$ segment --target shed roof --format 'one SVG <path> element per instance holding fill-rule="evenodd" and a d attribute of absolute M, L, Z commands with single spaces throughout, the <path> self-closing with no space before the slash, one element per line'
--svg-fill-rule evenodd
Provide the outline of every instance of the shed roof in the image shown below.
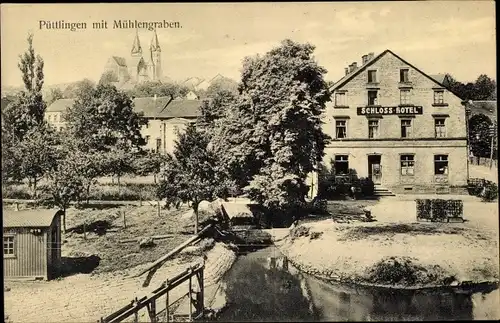
<path fill-rule="evenodd" d="M 17 211 L 11 210 L 7 210 L 3 209 L 3 228 L 22 227 L 50 227 L 55 216 L 62 211 L 58 210 L 50 209 L 30 209 Z"/>
<path fill-rule="evenodd" d="M 253 218 L 254 216 L 251 210 L 250 209 L 249 205 L 241 203 L 221 203 L 222 207 L 229 218 L 229 219 L 238 218 Z"/>
<path fill-rule="evenodd" d="M 47 107 L 46 112 L 64 112 L 68 110 L 73 104 L 76 101 L 73 99 L 60 99 L 55 101 Z"/>

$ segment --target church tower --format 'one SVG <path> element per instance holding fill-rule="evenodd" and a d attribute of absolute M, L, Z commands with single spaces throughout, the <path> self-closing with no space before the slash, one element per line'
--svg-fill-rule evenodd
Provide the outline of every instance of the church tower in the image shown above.
<path fill-rule="evenodd" d="M 150 47 L 151 56 L 152 74 L 152 79 L 157 81 L 161 80 L 162 76 L 161 59 L 161 50 L 155 28 L 154 33 Z"/>
<path fill-rule="evenodd" d="M 139 75 L 140 75 L 143 63 L 143 56 L 142 49 L 139 38 L 137 29 L 136 28 L 136 33 L 131 51 L 131 64 L 127 67 L 129 67 L 129 74 L 132 79 L 133 83 L 139 81 Z"/>

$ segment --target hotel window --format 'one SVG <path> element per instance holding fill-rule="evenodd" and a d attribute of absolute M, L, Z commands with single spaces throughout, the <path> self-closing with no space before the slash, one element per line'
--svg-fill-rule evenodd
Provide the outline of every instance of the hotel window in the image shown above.
<path fill-rule="evenodd" d="M 349 166 L 348 159 L 348 155 L 335 155 L 335 164 L 334 162 L 335 172 L 337 174 L 348 174 L 349 172 Z"/>
<path fill-rule="evenodd" d="M 347 120 L 336 120 L 336 138 L 338 139 L 342 139 L 347 137 Z"/>
<path fill-rule="evenodd" d="M 369 90 L 368 93 L 368 105 L 378 105 L 378 91 L 374 90 Z"/>
<path fill-rule="evenodd" d="M 444 90 L 435 90 L 434 93 L 434 104 L 444 104 Z"/>
<path fill-rule="evenodd" d="M 400 69 L 400 81 L 401 83 L 405 83 L 409 82 L 409 69 Z"/>
<path fill-rule="evenodd" d="M 435 175 L 448 175 L 448 155 L 435 155 L 434 161 Z"/>
<path fill-rule="evenodd" d="M 409 89 L 404 89 L 400 90 L 400 103 L 401 105 L 410 104 L 410 95 L 411 93 Z"/>
<path fill-rule="evenodd" d="M 445 120 L 444 118 L 436 118 L 435 121 L 435 137 L 438 138 L 442 138 L 446 137 L 446 133 Z"/>
<path fill-rule="evenodd" d="M 346 93 L 335 93 L 335 106 L 340 107 L 347 106 L 346 95 Z"/>
<path fill-rule="evenodd" d="M 368 120 L 368 137 L 371 139 L 380 137 L 379 136 L 379 120 Z"/>
<path fill-rule="evenodd" d="M 150 138 L 149 134 L 148 136 L 147 134 L 145 137 L 145 143 L 148 144 L 149 144 Z"/>
<path fill-rule="evenodd" d="M 149 127 L 149 121 L 146 121 L 148 122 L 144 125 L 147 130 Z"/>
<path fill-rule="evenodd" d="M 411 137 L 411 127 L 412 129 L 411 120 L 409 119 L 402 119 L 401 122 L 401 137 L 403 138 L 407 138 Z"/>
<path fill-rule="evenodd" d="M 401 155 L 400 159 L 401 169 L 401 175 L 408 176 L 413 176 L 414 174 L 414 155 Z"/>
<path fill-rule="evenodd" d="M 5 256 L 10 257 L 14 257 L 15 255 L 15 237 L 12 235 L 4 235 L 3 240 L 3 242 L 4 258 Z"/>
<path fill-rule="evenodd" d="M 368 73 L 368 83 L 376 83 L 377 81 L 377 71 L 375 70 L 369 70 Z"/>

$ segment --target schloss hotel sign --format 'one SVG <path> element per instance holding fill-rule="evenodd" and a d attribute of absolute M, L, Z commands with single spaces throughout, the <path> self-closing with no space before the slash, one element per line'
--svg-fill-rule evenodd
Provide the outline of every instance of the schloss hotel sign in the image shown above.
<path fill-rule="evenodd" d="M 423 114 L 423 106 L 409 106 L 407 107 L 357 107 L 357 115 L 419 115 Z"/>

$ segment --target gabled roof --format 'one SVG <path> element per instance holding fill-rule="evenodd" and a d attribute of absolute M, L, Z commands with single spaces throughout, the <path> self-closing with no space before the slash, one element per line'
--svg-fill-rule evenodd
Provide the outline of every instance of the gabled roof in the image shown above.
<path fill-rule="evenodd" d="M 136 29 L 136 33 L 131 51 L 132 54 L 141 54 L 142 52 L 142 47 L 141 47 L 139 38 L 137 30 Z"/>
<path fill-rule="evenodd" d="M 442 83 L 432 77 L 413 65 L 408 62 L 387 48 L 386 50 L 363 65 L 354 71 L 346 75 L 333 85 L 330 90 L 334 91 L 345 84 L 356 76 L 358 75 L 376 62 L 382 57 L 388 53 L 390 53 L 404 63 L 416 70 L 441 87 L 446 88 Z"/>
<path fill-rule="evenodd" d="M 3 228 L 16 227 L 49 227 L 52 223 L 55 216 L 63 211 L 51 209 L 30 209 L 18 211 L 10 210 L 3 209 Z"/>
<path fill-rule="evenodd" d="M 54 101 L 52 104 L 47 107 L 46 112 L 64 112 L 68 110 L 73 104 L 76 101 L 73 99 L 61 99 Z"/>
<path fill-rule="evenodd" d="M 125 58 L 116 56 L 112 56 L 113 60 L 120 66 L 126 67 L 127 66 Z"/>
<path fill-rule="evenodd" d="M 184 118 L 192 117 L 196 117 L 200 116 L 200 107 L 203 101 L 199 100 L 172 100 L 166 107 L 157 117 L 161 117 L 165 118 L 170 117 L 186 117 Z"/>
<path fill-rule="evenodd" d="M 447 74 L 435 74 L 431 75 L 428 75 L 439 83 L 445 84 L 444 83 L 447 77 Z"/>
<path fill-rule="evenodd" d="M 134 105 L 134 111 L 139 112 L 143 112 L 145 117 L 156 117 L 167 105 L 172 98 L 165 96 L 163 97 L 157 97 L 156 99 L 153 97 L 149 97 L 137 98 L 133 99 Z"/>
<path fill-rule="evenodd" d="M 492 121 L 496 121 L 497 119 L 497 101 L 472 101 L 470 108 L 471 109 L 471 113 L 472 115 L 483 114 L 489 117 Z"/>
<path fill-rule="evenodd" d="M 238 203 L 229 203 L 223 202 L 222 204 L 221 202 L 222 208 L 223 210 L 229 219 L 238 218 L 253 218 L 254 216 L 248 204 Z"/>

